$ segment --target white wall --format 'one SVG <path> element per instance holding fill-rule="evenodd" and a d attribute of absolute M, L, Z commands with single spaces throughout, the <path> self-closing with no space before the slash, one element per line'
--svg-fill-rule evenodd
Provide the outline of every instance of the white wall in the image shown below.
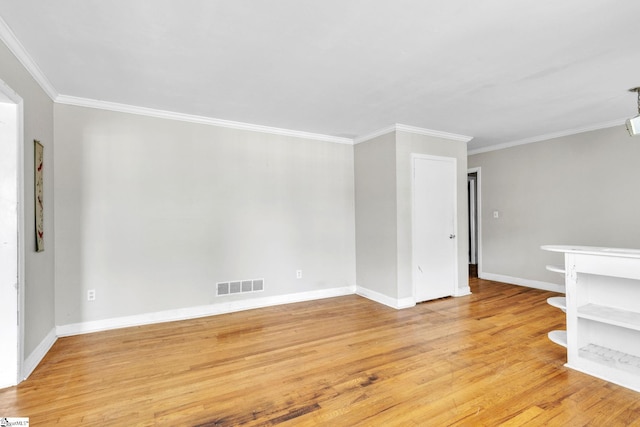
<path fill-rule="evenodd" d="M 54 188 L 53 184 L 54 172 L 53 157 L 54 153 L 53 134 L 53 102 L 9 50 L 4 43 L 0 42 L 0 79 L 4 82 L 23 99 L 24 129 L 24 163 L 23 167 L 24 181 L 23 195 L 24 201 L 25 247 L 24 268 L 25 298 L 24 317 L 24 353 L 27 357 L 35 351 L 52 332 L 55 328 L 54 313 L 54 243 L 55 238 L 54 225 Z M 44 147 L 45 162 L 44 173 L 44 216 L 45 252 L 35 253 L 34 204 L 34 156 L 33 139 L 40 140 Z"/>
<path fill-rule="evenodd" d="M 560 244 L 640 248 L 640 199 L 638 195 L 638 160 L 640 156 L 640 138 L 630 138 L 623 125 L 610 128 L 469 156 L 469 167 L 481 167 L 482 203 L 482 253 L 481 276 L 502 279 L 520 284 L 543 284 L 559 285 L 563 283 L 562 275 L 544 270 L 547 264 L 563 265 L 562 255 L 539 250 L 542 244 Z M 500 211 L 498 220 L 491 217 L 494 210 Z"/>
<path fill-rule="evenodd" d="M 58 326 L 84 322 L 269 296 L 283 295 L 355 285 L 355 249 L 353 146 L 324 142 L 56 104 L 56 253 L 56 317 Z M 265 278 L 265 290 L 261 293 L 215 297 L 215 284 L 222 281 Z M 86 290 L 96 289 L 96 301 L 87 301 Z M 303 279 L 296 279 L 295 270 L 303 270 Z"/>

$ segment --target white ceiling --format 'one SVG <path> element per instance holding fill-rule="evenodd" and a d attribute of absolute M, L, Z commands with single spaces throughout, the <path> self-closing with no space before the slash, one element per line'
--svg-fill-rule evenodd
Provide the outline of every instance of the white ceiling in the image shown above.
<path fill-rule="evenodd" d="M 351 138 L 366 135 L 396 123 L 475 137 L 468 145 L 471 152 L 492 145 L 508 144 L 615 124 L 637 114 L 636 95 L 627 90 L 640 84 L 640 0 L 164 0 L 0 0 L 0 15 L 58 94 L 253 124 Z"/>

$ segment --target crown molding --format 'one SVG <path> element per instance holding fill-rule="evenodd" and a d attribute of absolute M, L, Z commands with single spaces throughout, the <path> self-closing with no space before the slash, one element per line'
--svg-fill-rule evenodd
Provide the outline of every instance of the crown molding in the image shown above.
<path fill-rule="evenodd" d="M 354 140 L 354 144 L 358 144 L 395 131 L 401 131 L 411 133 L 458 141 L 469 142 L 473 137 L 434 130 L 401 124 L 396 123 L 396 124 L 378 130 L 363 136 L 356 137 Z"/>
<path fill-rule="evenodd" d="M 400 131 L 465 142 L 471 141 L 472 137 L 405 125 L 396 124 L 354 139 L 287 129 L 226 120 L 174 112 L 92 99 L 62 95 L 58 95 L 55 99 L 56 103 L 139 115 L 215 126 L 273 134 L 350 145 L 354 145 L 394 131 Z"/>
<path fill-rule="evenodd" d="M 48 96 L 53 100 L 57 99 L 58 93 L 36 63 L 31 57 L 10 28 L 0 16 L 0 38 L 14 55 L 27 70 Z"/>
<path fill-rule="evenodd" d="M 354 145 L 357 144 L 361 143 L 392 132 L 396 131 L 396 125 L 391 125 L 393 126 L 386 127 L 365 135 L 354 138 Z"/>
<path fill-rule="evenodd" d="M 474 138 L 469 136 L 439 131 L 423 128 L 400 124 L 395 125 L 397 131 L 401 131 L 435 137 L 451 140 L 458 141 L 467 143 Z"/>
<path fill-rule="evenodd" d="M 586 132 L 609 128 L 622 125 L 624 124 L 626 119 L 620 119 L 594 125 L 557 132 L 536 136 L 506 143 L 493 145 L 486 147 L 471 150 L 466 154 L 470 155 L 479 154 L 499 150 L 532 143 L 545 141 L 557 138 L 574 135 Z"/>
<path fill-rule="evenodd" d="M 280 128 L 226 120 L 187 114 L 117 103 L 63 95 L 58 95 L 55 100 L 55 103 L 133 114 L 172 120 L 244 130 L 308 139 L 319 141 L 353 145 L 353 140 L 350 138 L 338 137 L 334 136 Z"/>

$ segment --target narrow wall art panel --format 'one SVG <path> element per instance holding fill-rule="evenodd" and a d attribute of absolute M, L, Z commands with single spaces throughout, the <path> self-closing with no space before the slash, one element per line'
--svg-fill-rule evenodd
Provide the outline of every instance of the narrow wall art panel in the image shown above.
<path fill-rule="evenodd" d="M 39 141 L 34 140 L 34 168 L 35 174 L 34 178 L 35 184 L 35 220 L 36 242 L 36 252 L 40 252 L 44 251 L 44 228 L 43 199 L 43 163 L 44 159 L 43 146 Z"/>

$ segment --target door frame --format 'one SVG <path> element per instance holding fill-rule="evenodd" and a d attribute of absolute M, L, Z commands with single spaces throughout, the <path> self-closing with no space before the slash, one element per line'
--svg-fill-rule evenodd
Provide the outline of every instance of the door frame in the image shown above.
<path fill-rule="evenodd" d="M 476 196 L 477 188 L 477 176 L 471 177 L 471 173 L 467 173 L 468 191 L 468 199 L 469 203 L 468 208 L 469 240 L 469 264 L 473 264 L 477 265 L 477 194 Z"/>
<path fill-rule="evenodd" d="M 454 168 L 452 193 L 454 194 L 453 201 L 453 232 L 456 241 L 452 253 L 454 264 L 454 279 L 450 295 L 455 296 L 459 294 L 459 283 L 460 279 L 459 275 L 458 242 L 458 197 L 457 184 L 458 180 L 457 167 L 457 157 L 440 156 L 424 154 L 412 153 L 411 156 L 411 248 L 411 267 L 412 289 L 414 301 L 418 302 L 417 298 L 416 269 L 417 264 L 415 258 L 414 252 L 416 214 L 415 209 L 415 192 L 416 188 L 415 175 L 416 160 L 422 160 L 445 161 L 453 164 Z"/>
<path fill-rule="evenodd" d="M 15 120 L 16 136 L 14 142 L 16 150 L 16 177 L 15 186 L 17 207 L 16 212 L 17 220 L 15 226 L 11 226 L 10 233 L 16 237 L 16 264 L 15 268 L 16 278 L 16 298 L 12 298 L 12 302 L 3 302 L 3 309 L 15 310 L 17 317 L 17 323 L 8 327 L 16 327 L 15 341 L 8 343 L 3 343 L 3 347 L 9 351 L 13 348 L 16 352 L 17 359 L 13 384 L 4 384 L 0 386 L 9 386 L 18 384 L 24 377 L 23 373 L 24 363 L 24 314 L 25 298 L 24 294 L 25 286 L 25 246 L 24 185 L 24 101 L 13 89 L 0 79 L 0 98 L 14 104 L 16 108 L 16 116 Z M 3 328 L 8 326 L 0 324 Z"/>
<path fill-rule="evenodd" d="M 477 222 L 476 220 L 477 239 L 476 243 L 477 255 L 477 272 L 478 278 L 481 278 L 482 266 L 482 196 L 481 173 L 481 167 L 475 167 L 467 169 L 467 177 L 469 173 L 476 173 L 476 214 Z"/>

